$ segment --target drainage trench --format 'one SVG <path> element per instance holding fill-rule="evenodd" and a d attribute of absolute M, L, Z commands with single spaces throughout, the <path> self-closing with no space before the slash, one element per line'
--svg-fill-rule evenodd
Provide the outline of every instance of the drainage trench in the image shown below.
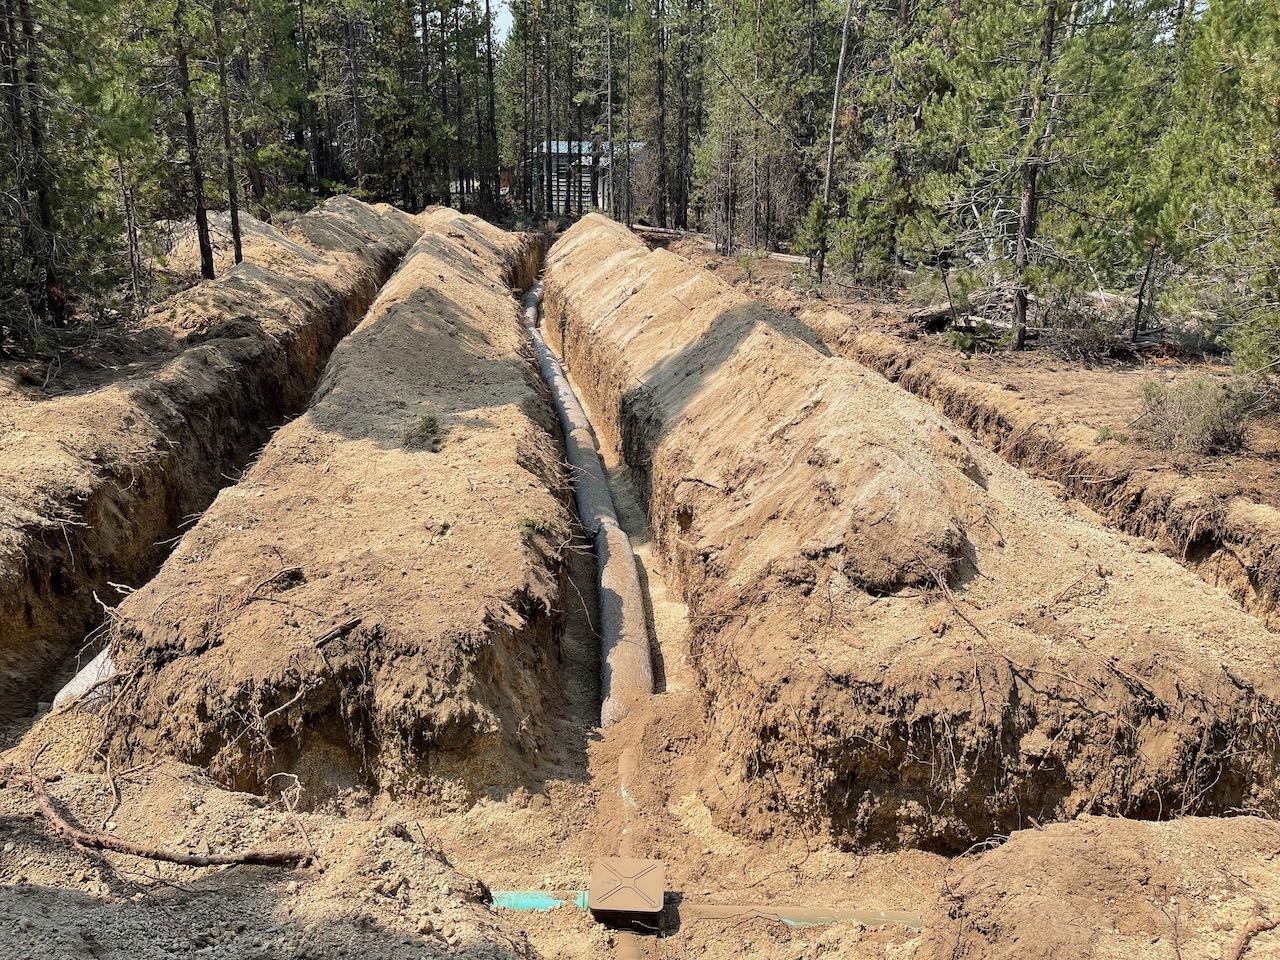
<path fill-rule="evenodd" d="M 98 644 L 113 602 L 155 577 L 190 525 L 199 520 L 218 494 L 241 478 L 273 435 L 307 405 L 336 346 L 359 322 L 402 261 L 420 228 L 412 216 L 398 211 L 383 212 L 348 198 L 338 198 L 298 219 L 292 231 L 312 247 L 281 238 L 267 268 L 267 253 L 238 265 L 221 278 L 180 293 L 166 307 L 182 324 L 201 323 L 210 332 L 191 336 L 177 354 L 127 383 L 131 404 L 119 412 L 125 425 L 140 420 L 157 429 L 155 448 L 136 451 L 136 460 L 110 465 L 94 479 L 89 498 L 75 507 L 81 518 L 25 560 L 31 570 L 25 595 L 8 595 L 0 605 L 25 604 L 25 617 L 5 617 L 0 633 L 0 719 L 16 719 L 46 697 L 59 706 L 77 698 L 114 673 L 108 649 L 102 648 L 86 665 L 81 658 Z M 3 675 L 32 678 L 24 694 L 7 695 Z M 18 721 L 11 733 L 19 736 L 28 721 Z M 96 403 L 99 393 L 91 391 L 85 399 Z"/>
<path fill-rule="evenodd" d="M 660 648 L 657 636 L 650 638 L 651 597 L 641 579 L 633 545 L 624 530 L 588 414 L 573 389 L 565 369 L 545 341 L 539 328 L 543 281 L 536 282 L 524 297 L 525 320 L 541 373 L 548 386 L 561 425 L 581 522 L 594 544 L 597 563 L 601 668 L 601 727 L 610 727 L 641 708 L 656 692 L 653 648 Z M 615 934 L 616 955 L 626 960 L 645 956 L 647 938 L 636 933 L 636 928 L 661 935 L 663 927 L 695 920 L 738 922 L 753 919 L 771 920 L 794 928 L 837 924 L 898 925 L 916 933 L 922 929 L 921 917 L 913 912 L 752 902 L 685 902 L 682 896 L 667 897 L 658 924 L 623 922 Z M 617 778 L 622 810 L 617 854 L 621 858 L 634 858 L 634 827 L 640 815 L 640 770 L 635 744 L 627 744 L 618 759 Z M 546 913 L 566 906 L 595 912 L 591 890 L 498 890 L 494 892 L 495 907 L 521 912 Z M 665 686 L 665 678 L 658 677 L 659 691 Z"/>

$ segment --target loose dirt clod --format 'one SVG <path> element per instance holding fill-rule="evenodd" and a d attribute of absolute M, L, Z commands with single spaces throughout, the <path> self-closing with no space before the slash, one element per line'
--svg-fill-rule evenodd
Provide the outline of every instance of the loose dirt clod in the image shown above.
<path fill-rule="evenodd" d="M 199 764 L 227 785 L 259 791 L 280 771 L 298 775 L 313 801 L 355 787 L 386 790 L 416 789 L 450 801 L 517 780 L 522 759 L 535 757 L 543 745 L 556 659 L 561 594 L 559 549 L 567 540 L 567 518 L 549 408 L 527 356 L 523 325 L 508 284 L 532 270 L 533 240 L 448 211 L 424 216 L 425 233 L 354 332 L 337 348 L 307 412 L 278 432 L 241 482 L 223 492 L 150 583 L 123 601 L 112 624 L 111 645 L 122 680 L 104 719 L 111 752 L 120 767 L 161 755 Z M 436 424 L 431 447 L 405 442 L 429 417 Z"/>
<path fill-rule="evenodd" d="M 134 340 L 134 352 L 105 367 L 64 369 L 43 388 L 9 382 L 0 368 L 0 720 L 26 713 L 45 690 L 36 689 L 102 616 L 101 605 L 114 606 L 124 589 L 140 585 L 164 556 L 178 527 L 206 505 L 280 422 L 304 405 L 334 345 L 357 321 L 422 228 L 406 213 L 384 213 L 340 196 L 297 219 L 288 235 L 214 281 L 201 283 L 155 308 Z"/>
<path fill-rule="evenodd" d="M 1275 809 L 1277 701 L 1272 639 L 1252 618 L 1170 560 L 1142 552 L 1066 509 L 924 404 L 854 362 L 829 356 L 815 334 L 791 318 L 753 303 L 677 256 L 648 250 L 621 226 L 590 216 L 569 230 L 549 254 L 546 303 L 551 332 L 593 411 L 601 438 L 621 451 L 642 486 L 659 543 L 691 609 L 694 663 L 709 698 L 712 769 L 703 794 L 723 825 L 760 835 L 821 825 L 843 844 L 917 845 L 951 852 L 1025 824 L 1098 811 L 1147 818 L 1235 809 Z"/>

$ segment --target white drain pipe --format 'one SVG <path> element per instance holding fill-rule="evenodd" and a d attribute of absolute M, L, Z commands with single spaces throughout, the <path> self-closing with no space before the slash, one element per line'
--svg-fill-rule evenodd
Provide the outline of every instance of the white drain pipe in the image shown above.
<path fill-rule="evenodd" d="M 573 487 L 581 522 L 593 539 L 598 568 L 599 626 L 601 641 L 601 726 L 608 726 L 624 718 L 631 705 L 653 694 L 653 669 L 643 596 L 630 542 L 620 525 L 587 415 L 572 389 L 562 367 L 542 338 L 538 324 L 543 285 L 539 280 L 524 298 L 525 320 L 535 348 L 541 374 L 548 385 L 564 435 L 568 460 L 573 470 Z"/>

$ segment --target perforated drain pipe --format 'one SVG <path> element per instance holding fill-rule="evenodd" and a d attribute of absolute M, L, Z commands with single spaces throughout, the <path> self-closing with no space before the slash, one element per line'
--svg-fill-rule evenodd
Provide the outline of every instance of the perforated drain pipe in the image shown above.
<path fill-rule="evenodd" d="M 588 418 L 567 379 L 564 369 L 549 349 L 538 328 L 543 285 L 539 280 L 524 296 L 524 316 L 535 349 L 540 371 L 550 390 L 564 436 L 580 520 L 594 542 L 599 578 L 599 629 L 601 640 L 601 726 L 608 726 L 624 718 L 632 704 L 653 694 L 653 670 L 643 596 L 630 543 L 619 522 Z"/>

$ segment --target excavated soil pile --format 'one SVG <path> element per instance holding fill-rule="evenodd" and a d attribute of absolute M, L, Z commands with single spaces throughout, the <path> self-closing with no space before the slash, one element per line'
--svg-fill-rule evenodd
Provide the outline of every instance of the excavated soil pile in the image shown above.
<path fill-rule="evenodd" d="M 1077 515 L 1023 475 L 960 433 L 931 407 L 854 362 L 826 355 L 817 337 L 790 318 L 756 304 L 676 255 L 648 250 L 622 227 L 593 215 L 570 229 L 548 256 L 546 307 L 550 330 L 594 415 L 601 441 L 618 447 L 643 487 L 658 544 L 691 609 L 693 661 L 708 699 L 714 756 L 703 795 L 721 823 L 743 832 L 825 828 L 842 844 L 918 845 L 949 852 L 1029 823 L 1093 812 L 1150 818 L 1242 808 L 1275 809 L 1277 677 L 1273 637 L 1234 603 L 1173 562 Z"/>
<path fill-rule="evenodd" d="M 1274 861 L 1280 850 L 1280 825 L 1253 817 L 1221 819 L 1193 818 L 1158 824 L 1087 816 L 1074 822 L 1019 832 L 1000 848 L 974 859 L 958 861 L 947 874 L 945 900 L 924 916 L 925 932 L 916 960 L 1103 960 L 1207 958 L 1261 960 L 1280 956 L 1280 932 L 1274 907 L 1280 895 L 1280 874 Z"/>
<path fill-rule="evenodd" d="M 147 354 L 118 369 L 95 372 L 89 382 L 41 389 L 0 384 L 0 718 L 15 716 L 32 707 L 37 685 L 102 616 L 94 595 L 112 605 L 120 596 L 110 584 L 137 585 L 153 572 L 182 518 L 202 509 L 278 423 L 304 405 L 335 343 L 354 325 L 421 230 L 412 216 L 380 211 L 348 198 L 335 198 L 296 220 L 287 244 L 261 263 L 243 263 L 218 280 L 197 285 L 155 309 L 137 338 L 148 345 Z"/>
<path fill-rule="evenodd" d="M 336 349 L 308 411 L 277 433 L 239 484 L 224 490 L 150 583 L 123 601 L 114 620 L 110 645 L 120 673 L 118 690 L 103 719 L 120 766 L 162 754 L 205 767 L 222 783 L 261 791 L 282 770 L 300 775 L 313 798 L 356 787 L 424 789 L 446 800 L 514 781 L 518 760 L 544 747 L 556 678 L 560 551 L 570 536 L 549 406 L 526 352 L 525 330 L 508 284 L 536 270 L 534 242 L 453 212 L 423 216 L 425 232 L 357 329 Z"/>
<path fill-rule="evenodd" d="M 285 231 L 243 212 L 239 214 L 243 260 L 254 264 L 272 264 L 282 255 L 307 257 L 308 247 L 290 238 Z M 181 279 L 199 280 L 201 267 L 198 241 L 193 220 L 176 225 L 168 251 L 153 264 L 155 268 Z M 209 227 L 216 274 L 220 276 L 234 265 L 234 248 L 229 215 L 219 212 L 209 213 Z M 404 214 L 382 203 L 371 208 L 380 213 Z"/>
<path fill-rule="evenodd" d="M 392 809 L 378 820 L 289 812 L 283 803 L 267 806 L 259 797 L 216 789 L 198 770 L 167 763 L 117 775 L 110 786 L 101 775 L 66 775 L 46 788 L 59 815 L 87 830 L 106 830 L 110 836 L 169 853 L 206 855 L 289 849 L 311 853 L 311 863 L 295 868 L 275 866 L 187 867 L 114 853 L 81 851 L 51 836 L 26 787 L 0 773 L 0 958 L 7 960 L 161 960 L 202 957 L 308 960 L 349 956 L 378 960 L 407 960 L 448 955 L 507 960 L 532 956 L 523 934 L 510 931 L 493 912 L 483 884 L 457 873 L 420 825 Z"/>
<path fill-rule="evenodd" d="M 1006 375 L 1000 384 L 959 372 L 901 337 L 874 331 L 859 331 L 850 315 L 833 310 L 801 310 L 797 316 L 823 332 L 832 349 L 870 367 L 933 404 L 956 423 L 974 432 L 1011 463 L 1061 484 L 1070 495 L 1088 504 L 1121 530 L 1150 539 L 1167 554 L 1185 562 L 1210 583 L 1221 586 L 1274 630 L 1280 630 L 1280 511 L 1253 490 L 1250 476 L 1214 475 L 1213 470 L 1184 470 L 1170 463 L 1169 451 L 1115 443 L 1099 444 L 1098 426 L 1072 420 L 1072 415 L 1054 415 L 1050 406 L 1008 384 L 1017 374 Z M 1100 414 L 1101 421 L 1115 420 L 1117 428 L 1141 418 L 1142 410 L 1136 401 L 1140 376 L 1121 381 L 1131 388 L 1126 399 L 1134 409 Z M 1114 392 L 1116 383 L 1103 374 L 1078 371 L 1079 382 L 1095 379 Z"/>
<path fill-rule="evenodd" d="M 934 405 L 956 424 L 971 431 L 1013 465 L 1062 485 L 1068 495 L 1085 503 L 1122 531 L 1149 539 L 1164 552 L 1192 568 L 1211 584 L 1223 587 L 1274 631 L 1280 631 L 1280 511 L 1274 506 L 1280 479 L 1276 453 L 1280 446 L 1275 423 L 1261 422 L 1252 427 L 1247 450 L 1231 456 L 1196 456 L 1128 441 L 1126 434 L 1142 435 L 1146 421 L 1139 393 L 1145 379 L 1174 380 L 1197 375 L 1194 365 L 1094 365 L 1039 355 L 964 354 L 921 332 L 900 307 L 883 304 L 845 304 L 834 310 L 786 287 L 793 268 L 762 260 L 745 275 L 733 260 L 710 253 L 700 241 L 686 240 L 672 245 L 678 252 L 813 328 L 836 354 L 858 361 Z M 763 283 L 755 282 L 759 270 L 767 271 Z"/>

